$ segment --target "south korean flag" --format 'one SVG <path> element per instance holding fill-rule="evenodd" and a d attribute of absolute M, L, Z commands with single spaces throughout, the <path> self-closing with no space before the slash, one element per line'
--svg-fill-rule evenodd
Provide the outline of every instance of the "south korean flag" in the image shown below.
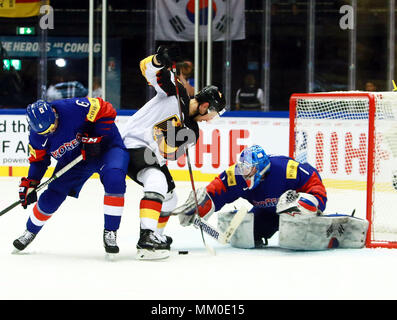
<path fill-rule="evenodd" d="M 194 41 L 195 23 L 195 0 L 156 0 L 156 14 L 155 39 L 162 41 Z M 245 2 L 238 0 L 228 0 L 228 3 L 224 0 L 212 0 L 212 39 L 215 41 L 224 41 L 226 32 L 230 33 L 231 40 L 238 40 L 245 39 Z M 200 40 L 205 41 L 207 37 L 207 28 L 209 16 L 208 11 L 209 0 L 204 1 L 199 1 L 199 28 Z"/>

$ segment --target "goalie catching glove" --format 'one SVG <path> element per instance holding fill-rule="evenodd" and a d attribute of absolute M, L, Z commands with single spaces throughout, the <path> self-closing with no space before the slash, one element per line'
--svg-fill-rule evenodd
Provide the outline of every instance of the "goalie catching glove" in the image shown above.
<path fill-rule="evenodd" d="M 41 182 L 36 180 L 23 177 L 19 186 L 19 196 L 21 204 L 22 205 L 24 209 L 26 209 L 28 205 L 33 203 L 37 201 L 37 194 L 35 190 L 39 184 Z"/>
<path fill-rule="evenodd" d="M 196 212 L 196 205 L 194 197 L 194 191 L 191 191 L 188 198 L 185 203 L 181 206 L 175 209 L 172 213 L 174 215 L 179 215 L 180 224 L 183 226 L 188 226 L 193 223 Z M 211 198 L 208 194 L 205 188 L 199 188 L 196 193 L 197 199 L 199 216 L 202 218 L 208 219 L 214 211 L 214 206 L 213 202 Z"/>
<path fill-rule="evenodd" d="M 319 203 L 316 197 L 311 194 L 305 193 L 298 193 L 294 190 L 289 190 L 284 193 L 280 196 L 276 209 L 278 214 L 286 213 L 293 216 L 297 214 L 301 214 L 315 216 L 321 214 L 321 212 L 318 208 Z"/>

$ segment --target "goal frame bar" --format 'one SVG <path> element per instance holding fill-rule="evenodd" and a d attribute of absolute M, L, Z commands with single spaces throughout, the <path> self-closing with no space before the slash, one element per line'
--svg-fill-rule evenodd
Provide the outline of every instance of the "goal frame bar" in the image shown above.
<path fill-rule="evenodd" d="M 376 105 L 375 94 L 366 92 L 358 92 L 354 93 L 350 92 L 334 92 L 332 93 L 300 93 L 292 94 L 290 98 L 289 109 L 289 156 L 293 158 L 295 150 L 295 130 L 296 108 L 298 99 L 311 99 L 322 98 L 335 99 L 362 98 L 367 99 L 369 104 L 368 125 L 367 168 L 366 204 L 366 217 L 369 223 L 365 246 L 369 248 L 383 247 L 386 248 L 397 248 L 397 242 L 381 241 L 372 240 L 373 230 L 373 221 L 372 217 L 373 209 L 373 194 L 374 172 L 374 161 L 375 139 L 375 119 Z"/>

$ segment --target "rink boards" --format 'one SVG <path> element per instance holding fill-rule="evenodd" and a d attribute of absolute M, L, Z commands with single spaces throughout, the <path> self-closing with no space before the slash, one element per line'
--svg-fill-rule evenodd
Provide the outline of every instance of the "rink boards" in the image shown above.
<path fill-rule="evenodd" d="M 210 123 L 200 123 L 200 137 L 196 146 L 190 148 L 189 152 L 195 179 L 199 181 L 209 181 L 216 175 L 234 163 L 238 154 L 247 146 L 254 144 L 260 144 L 270 154 L 288 154 L 288 131 L 289 121 L 287 112 L 252 113 L 242 112 L 227 112 L 225 116 L 214 120 Z M 28 169 L 28 125 L 22 110 L 0 110 L 0 176 L 26 176 Z M 181 157 L 176 161 L 169 161 L 168 165 L 173 176 L 176 181 L 188 181 L 189 177 L 187 170 L 186 157 Z M 121 128 L 125 124 L 132 112 L 120 111 L 115 123 Z M 45 175 L 49 177 L 52 173 L 54 166 L 54 161 Z"/>

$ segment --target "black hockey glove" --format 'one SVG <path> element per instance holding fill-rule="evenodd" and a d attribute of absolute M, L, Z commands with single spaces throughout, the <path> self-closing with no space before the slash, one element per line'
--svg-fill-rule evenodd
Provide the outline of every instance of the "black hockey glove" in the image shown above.
<path fill-rule="evenodd" d="M 102 137 L 91 137 L 83 136 L 81 139 L 81 152 L 83 156 L 83 160 L 89 160 L 100 156 L 101 152 L 101 143 Z"/>
<path fill-rule="evenodd" d="M 24 209 L 26 209 L 28 205 L 33 203 L 37 201 L 37 194 L 35 190 L 39 184 L 41 182 L 36 180 L 23 177 L 19 186 L 19 197 L 22 205 Z"/>
<path fill-rule="evenodd" d="M 160 64 L 167 68 L 171 67 L 174 63 L 182 61 L 180 52 L 179 47 L 173 46 L 167 47 L 163 46 L 159 46 L 156 53 L 156 58 Z"/>

